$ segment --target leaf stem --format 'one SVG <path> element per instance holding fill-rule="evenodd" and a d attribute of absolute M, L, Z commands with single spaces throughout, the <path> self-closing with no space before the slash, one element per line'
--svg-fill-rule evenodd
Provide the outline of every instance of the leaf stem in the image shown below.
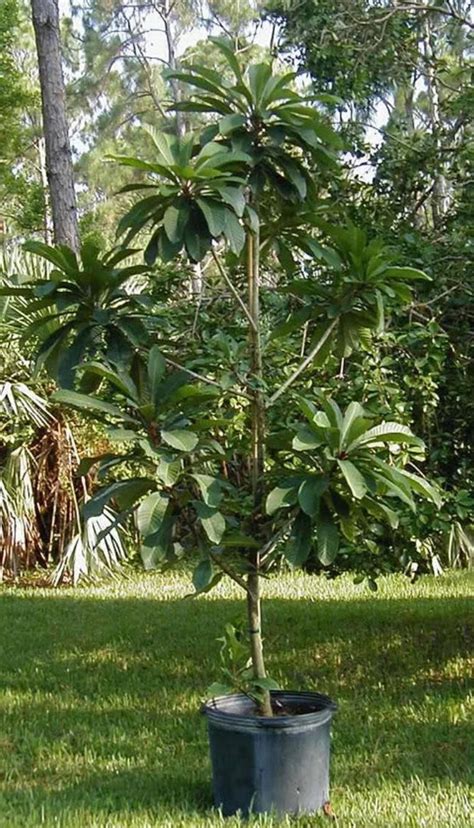
<path fill-rule="evenodd" d="M 338 323 L 339 318 L 335 318 L 318 341 L 311 351 L 294 372 L 270 398 L 267 403 L 267 407 L 271 406 L 288 388 L 300 375 L 312 361 L 323 346 Z"/>
<path fill-rule="evenodd" d="M 247 319 L 255 332 L 257 331 L 257 327 L 253 317 L 249 309 L 243 300 L 230 279 L 217 256 L 214 249 L 212 249 L 211 254 L 218 268 L 220 274 L 228 286 L 234 297 L 243 311 Z"/>

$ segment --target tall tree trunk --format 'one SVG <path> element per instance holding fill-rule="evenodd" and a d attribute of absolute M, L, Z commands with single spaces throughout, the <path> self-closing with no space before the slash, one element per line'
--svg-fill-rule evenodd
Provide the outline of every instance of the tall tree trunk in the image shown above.
<path fill-rule="evenodd" d="M 55 242 L 68 245 L 76 251 L 79 246 L 79 238 L 71 152 L 66 113 L 65 89 L 61 61 L 61 53 L 59 29 L 59 17 L 57 0 L 31 0 L 32 16 L 37 50 L 42 103 L 43 127 L 45 142 L 46 166 L 50 197 Z"/>
<path fill-rule="evenodd" d="M 445 167 L 442 156 L 443 152 L 442 141 L 442 118 L 440 108 L 440 99 L 438 81 L 436 71 L 436 57 L 434 43 L 434 25 L 430 15 L 427 15 L 425 27 L 424 45 L 424 53 L 426 68 L 425 74 L 433 136 L 436 144 L 438 168 L 434 177 L 431 205 L 433 221 L 435 227 L 439 226 L 448 207 L 447 183 L 444 171 Z"/>
<path fill-rule="evenodd" d="M 51 213 L 50 199 L 47 173 L 45 144 L 44 137 L 40 137 L 38 141 L 38 149 L 39 165 L 41 178 L 41 182 L 44 195 L 44 205 L 43 226 L 44 242 L 49 245 L 53 242 L 53 231 Z"/>

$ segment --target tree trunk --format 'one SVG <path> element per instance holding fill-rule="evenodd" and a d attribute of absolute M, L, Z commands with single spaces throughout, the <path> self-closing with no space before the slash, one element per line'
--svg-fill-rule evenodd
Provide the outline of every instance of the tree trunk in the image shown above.
<path fill-rule="evenodd" d="M 248 305 L 252 324 L 249 320 L 249 344 L 252 385 L 248 390 L 251 397 L 251 448 L 250 465 L 254 512 L 254 524 L 257 534 L 259 519 L 262 511 L 263 493 L 262 482 L 264 467 L 265 410 L 262 392 L 259 386 L 262 380 L 262 363 L 260 339 L 259 308 L 259 234 L 247 231 Z M 260 573 L 260 557 L 258 552 L 252 554 L 250 561 L 251 570 L 247 579 L 248 592 L 247 603 L 252 665 L 255 678 L 265 678 L 266 674 L 264 662 L 261 622 Z M 263 700 L 260 706 L 263 716 L 273 716 L 269 691 L 263 691 Z"/>
<path fill-rule="evenodd" d="M 68 245 L 76 251 L 79 246 L 79 238 L 71 152 L 69 140 L 66 112 L 65 89 L 61 61 L 61 54 L 59 30 L 59 17 L 57 0 L 31 0 L 33 24 L 37 50 L 42 103 L 43 127 L 45 142 L 46 166 L 50 197 L 55 242 Z"/>
<path fill-rule="evenodd" d="M 440 108 L 440 99 L 436 69 L 436 56 L 434 47 L 433 26 L 429 14 L 426 19 L 424 41 L 423 45 L 426 68 L 425 74 L 433 136 L 436 144 L 438 169 L 434 177 L 431 207 L 434 227 L 438 227 L 442 221 L 448 207 L 447 181 L 444 172 L 444 165 L 442 155 L 443 151 L 441 134 L 442 130 L 442 120 Z"/>
<path fill-rule="evenodd" d="M 38 152 L 41 180 L 44 196 L 44 204 L 43 227 L 44 240 L 46 244 L 51 245 L 53 240 L 53 231 L 51 215 L 50 199 L 47 172 L 45 145 L 44 137 L 40 137 L 38 141 Z"/>

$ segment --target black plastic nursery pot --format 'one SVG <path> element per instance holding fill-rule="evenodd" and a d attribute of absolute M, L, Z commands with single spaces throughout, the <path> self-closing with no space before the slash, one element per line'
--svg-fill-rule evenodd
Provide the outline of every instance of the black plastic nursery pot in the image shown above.
<path fill-rule="evenodd" d="M 208 721 L 215 805 L 221 808 L 224 815 L 230 815 L 240 811 L 243 815 L 273 811 L 280 814 L 314 813 L 321 809 L 329 798 L 330 725 L 337 705 L 328 697 L 319 693 L 272 691 L 272 701 L 276 709 L 282 711 L 273 717 L 257 716 L 253 702 L 244 695 L 238 694 L 218 697 L 208 702 L 203 709 Z"/>

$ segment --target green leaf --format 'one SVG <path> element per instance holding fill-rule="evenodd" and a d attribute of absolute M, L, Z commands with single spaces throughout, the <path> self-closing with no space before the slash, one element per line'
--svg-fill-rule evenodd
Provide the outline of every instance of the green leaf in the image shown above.
<path fill-rule="evenodd" d="M 382 443 L 410 444 L 422 447 L 424 442 L 416 437 L 407 426 L 393 422 L 384 422 L 369 429 L 357 438 L 351 442 L 347 449 L 348 453 L 362 447 L 367 447 Z"/>
<path fill-rule="evenodd" d="M 114 405 L 90 396 L 72 391 L 62 390 L 53 394 L 51 399 L 62 404 L 77 408 L 88 413 L 96 413 L 105 414 L 120 419 L 126 422 L 135 422 L 134 418 L 121 409 Z"/>
<path fill-rule="evenodd" d="M 205 504 L 214 508 L 218 506 L 222 498 L 222 491 L 220 479 L 204 474 L 193 474 L 192 476 L 198 484 Z"/>
<path fill-rule="evenodd" d="M 298 501 L 301 508 L 305 514 L 311 517 L 316 517 L 319 511 L 320 501 L 322 495 L 327 490 L 329 483 L 329 479 L 325 476 L 320 475 L 308 477 L 301 485 L 298 492 Z"/>
<path fill-rule="evenodd" d="M 199 593 L 205 590 L 209 585 L 213 577 L 213 569 L 212 564 L 209 558 L 205 558 L 198 563 L 193 573 L 192 580 L 195 590 Z"/>
<path fill-rule="evenodd" d="M 115 482 L 101 489 L 89 500 L 85 504 L 83 510 L 85 519 L 100 516 L 111 499 L 115 499 L 119 505 L 120 509 L 127 509 L 135 503 L 154 486 L 154 482 L 147 478 L 132 478 L 132 479 Z"/>
<path fill-rule="evenodd" d="M 161 457 L 156 470 L 156 477 L 166 486 L 172 486 L 177 480 L 181 471 L 181 461 L 173 459 L 170 460 L 165 457 Z"/>
<path fill-rule="evenodd" d="M 318 558 L 324 566 L 329 566 L 335 559 L 338 553 L 340 540 L 338 528 L 331 518 L 328 512 L 323 514 L 317 525 L 317 538 Z"/>
<path fill-rule="evenodd" d="M 160 403 L 160 395 L 159 393 L 160 385 L 166 372 L 166 362 L 160 351 L 159 347 L 155 345 L 150 349 L 147 368 L 151 399 L 155 407 L 158 408 Z"/>
<path fill-rule="evenodd" d="M 171 137 L 165 133 L 158 131 L 154 126 L 144 125 L 143 129 L 149 134 L 153 141 L 161 156 L 160 163 L 167 165 L 172 165 L 175 163 L 175 159 L 171 150 Z"/>
<path fill-rule="evenodd" d="M 291 536 L 284 552 L 286 558 L 292 566 L 299 567 L 303 565 L 309 556 L 312 546 L 312 530 L 311 519 L 305 514 L 300 511 L 293 525 Z"/>
<path fill-rule="evenodd" d="M 240 188 L 219 185 L 213 188 L 218 192 L 225 203 L 232 207 L 238 217 L 242 217 L 243 215 L 246 204 L 244 193 L 242 189 Z"/>
<path fill-rule="evenodd" d="M 266 511 L 268 515 L 273 515 L 279 508 L 287 508 L 296 503 L 297 492 L 295 486 L 284 487 L 276 486 L 268 495 L 266 501 Z"/>
<path fill-rule="evenodd" d="M 395 470 L 382 462 L 378 462 L 377 466 L 381 471 L 372 471 L 373 478 L 381 484 L 383 488 L 387 490 L 387 496 L 396 497 L 408 505 L 412 512 L 416 512 L 416 506 L 410 489 L 402 478 L 397 476 Z"/>
<path fill-rule="evenodd" d="M 340 448 L 343 449 L 345 445 L 351 438 L 351 431 L 354 424 L 358 419 L 365 417 L 365 412 L 361 405 L 357 402 L 351 402 L 345 412 L 342 424 L 340 443 Z"/>
<path fill-rule="evenodd" d="M 442 499 L 439 490 L 425 479 L 419 475 L 414 474 L 404 469 L 398 469 L 397 471 L 399 475 L 406 479 L 412 489 L 418 494 L 432 501 L 439 509 L 442 504 Z"/>
<path fill-rule="evenodd" d="M 197 203 L 204 216 L 211 235 L 215 238 L 219 237 L 223 232 L 225 225 L 225 209 L 219 202 L 210 199 L 198 198 Z"/>
<path fill-rule="evenodd" d="M 162 439 L 169 445 L 178 450 L 188 452 L 192 451 L 196 446 L 198 442 L 198 437 L 194 432 L 183 429 L 175 429 L 173 430 L 162 430 L 161 433 Z"/>
<path fill-rule="evenodd" d="M 26 242 L 23 246 L 24 251 L 40 256 L 53 264 L 60 269 L 58 270 L 69 272 L 70 270 L 68 263 L 61 251 L 42 242 L 32 240 Z"/>
<path fill-rule="evenodd" d="M 237 57 L 233 49 L 225 39 L 218 37 L 210 37 L 209 39 L 224 55 L 229 65 L 237 79 L 240 81 L 242 80 L 242 74 Z"/>
<path fill-rule="evenodd" d="M 342 460 L 338 459 L 337 462 L 348 485 L 354 497 L 359 500 L 363 498 L 367 491 L 367 486 L 361 473 L 353 463 L 347 460 Z"/>
<path fill-rule="evenodd" d="M 419 269 L 408 267 L 390 267 L 385 269 L 383 273 L 384 277 L 388 277 L 401 280 L 416 280 L 418 279 L 427 281 L 431 281 L 431 277 L 427 274 Z"/>
<path fill-rule="evenodd" d="M 151 262 L 152 264 L 155 260 L 158 253 L 163 262 L 168 262 L 173 260 L 178 255 L 182 248 L 182 241 L 177 242 L 175 243 L 170 241 L 164 229 L 165 228 L 160 228 L 152 237 L 148 246 L 145 251 L 145 260 L 150 263 L 147 256 L 149 247 L 153 244 L 153 252 L 154 258 L 152 258 Z"/>
<path fill-rule="evenodd" d="M 228 135 L 237 129 L 242 128 L 246 124 L 246 120 L 245 116 L 237 113 L 233 113 L 222 118 L 219 122 L 219 130 L 220 134 L 224 136 Z"/>
<path fill-rule="evenodd" d="M 224 234 L 231 249 L 236 255 L 240 254 L 245 244 L 245 230 L 233 211 L 226 209 L 224 216 Z"/>
<path fill-rule="evenodd" d="M 321 446 L 323 442 L 323 438 L 309 426 L 301 426 L 297 431 L 297 433 L 292 442 L 292 446 L 295 451 L 308 451 L 313 450 Z"/>
<path fill-rule="evenodd" d="M 335 401 L 321 393 L 318 394 L 318 398 L 330 423 L 332 428 L 337 429 L 341 431 L 343 427 L 343 416 L 339 407 Z"/>
<path fill-rule="evenodd" d="M 189 218 L 189 206 L 184 202 L 180 207 L 172 206 L 168 207 L 164 215 L 163 223 L 165 231 L 169 240 L 173 243 L 181 242 L 183 238 L 185 228 Z"/>
<path fill-rule="evenodd" d="M 257 105 L 260 103 L 262 94 L 266 84 L 272 74 L 271 66 L 267 63 L 263 63 L 259 64 L 251 64 L 248 69 L 249 84 L 254 100 Z"/>
<path fill-rule="evenodd" d="M 219 544 L 226 528 L 226 524 L 224 516 L 216 509 L 212 508 L 201 502 L 194 502 L 196 512 L 209 539 L 213 544 Z"/>
<path fill-rule="evenodd" d="M 262 545 L 258 541 L 251 537 L 242 533 L 236 532 L 226 534 L 226 537 L 220 542 L 222 547 L 238 547 L 259 549 Z"/>
<path fill-rule="evenodd" d="M 162 496 L 160 492 L 153 492 L 146 497 L 140 504 L 136 513 L 136 520 L 138 529 L 140 533 L 144 538 L 157 532 L 160 528 L 167 509 L 169 501 L 166 497 Z"/>
<path fill-rule="evenodd" d="M 234 688 L 230 685 L 228 685 L 218 682 L 213 682 L 207 689 L 206 693 L 211 699 L 225 695 L 231 693 Z"/>
<path fill-rule="evenodd" d="M 196 228 L 188 225 L 185 232 L 185 244 L 187 252 L 192 261 L 197 262 L 201 261 L 211 246 L 211 237 L 206 233 L 198 233 Z"/>

